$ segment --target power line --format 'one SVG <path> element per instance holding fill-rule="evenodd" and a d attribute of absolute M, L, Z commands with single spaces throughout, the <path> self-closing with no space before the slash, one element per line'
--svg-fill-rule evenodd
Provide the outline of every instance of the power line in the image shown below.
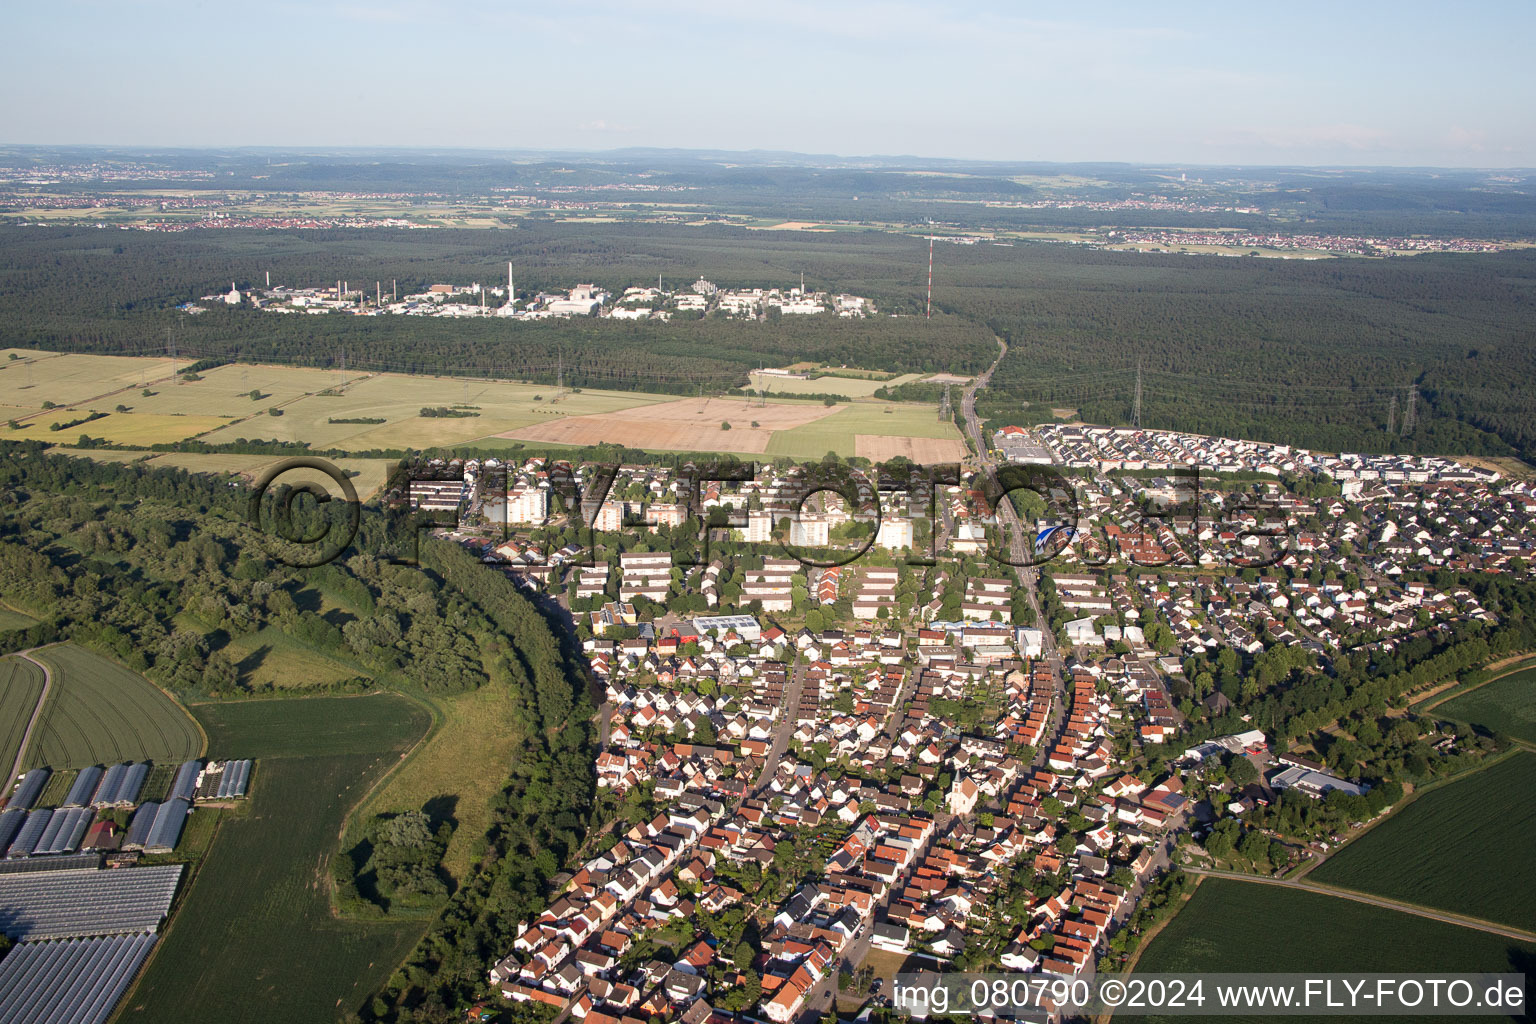
<path fill-rule="evenodd" d="M 1138 357 L 1136 373 L 1132 416 L 1133 424 L 1137 429 L 1141 429 L 1142 389 L 1142 376 L 1141 361 Z"/>

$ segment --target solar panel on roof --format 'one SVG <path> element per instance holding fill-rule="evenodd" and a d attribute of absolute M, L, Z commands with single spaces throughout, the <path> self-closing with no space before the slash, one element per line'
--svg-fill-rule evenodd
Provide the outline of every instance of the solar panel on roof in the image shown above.
<path fill-rule="evenodd" d="M 31 808 L 41 794 L 52 774 L 49 768 L 37 768 L 27 773 L 9 802 L 8 807 L 23 809 Z"/>

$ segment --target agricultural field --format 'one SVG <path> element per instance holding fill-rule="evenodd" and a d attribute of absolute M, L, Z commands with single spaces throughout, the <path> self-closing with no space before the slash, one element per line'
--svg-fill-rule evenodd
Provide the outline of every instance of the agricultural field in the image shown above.
<path fill-rule="evenodd" d="M 1337 852 L 1307 876 L 1312 880 L 1477 917 L 1536 932 L 1536 861 L 1530 854 L 1536 847 L 1536 804 L 1518 797 L 1536 791 L 1536 754 L 1520 752 L 1488 768 L 1424 792 L 1398 812 Z"/>
<path fill-rule="evenodd" d="M 48 666 L 54 676 L 49 695 L 26 759 L 27 766 L 76 767 L 130 760 L 179 761 L 196 756 L 203 750 L 203 738 L 194 721 L 179 704 L 141 676 L 101 656 L 74 645 L 64 644 L 37 651 L 33 656 Z"/>
<path fill-rule="evenodd" d="M 836 416 L 842 410 L 815 402 L 769 402 L 760 406 L 738 398 L 716 398 L 676 399 L 665 403 L 599 415 L 589 415 L 505 432 L 502 436 L 524 441 L 574 445 L 592 445 L 617 442 L 628 446 L 660 451 L 715 451 L 750 455 L 770 452 L 777 437 L 803 426 Z"/>
<path fill-rule="evenodd" d="M 44 688 L 43 672 L 34 664 L 17 656 L 0 658 L 0 772 L 9 773 L 17 758 L 24 735 Z M 8 792 L 11 780 L 8 774 L 0 786 L 0 793 Z"/>
<path fill-rule="evenodd" d="M 205 440 L 216 444 L 240 437 L 309 442 L 315 449 L 340 448 L 353 451 L 448 445 L 566 417 L 606 413 L 670 400 L 665 397 L 641 393 L 586 390 L 563 393 L 552 387 L 478 379 L 377 374 L 351 380 L 342 388 L 339 375 L 329 371 L 250 366 L 249 370 L 275 370 L 287 375 L 306 375 L 307 392 L 280 402 L 280 395 L 254 403 L 247 393 L 257 385 L 232 392 L 228 384 L 220 387 L 257 414 L 210 434 Z M 423 407 L 470 405 L 478 416 L 422 418 L 419 413 Z M 332 419 L 384 418 L 385 423 L 330 423 Z M 247 371 L 246 366 L 219 367 L 237 379 Z M 282 404 L 283 416 L 271 417 L 264 412 L 272 404 Z M 220 371 L 210 371 L 207 380 L 213 381 Z M 339 394 L 320 394 L 331 389 Z"/>
<path fill-rule="evenodd" d="M 1433 715 L 1468 723 L 1505 734 L 1528 743 L 1536 743 L 1536 669 L 1529 669 L 1504 676 L 1433 707 Z"/>
<path fill-rule="evenodd" d="M 64 446 L 56 446 L 48 449 L 50 454 L 89 459 L 98 462 L 118 464 L 126 464 L 153 457 L 148 453 L 139 451 L 121 451 L 75 448 Z"/>
<path fill-rule="evenodd" d="M 0 350 L 0 405 L 37 410 L 47 401 L 62 407 L 112 397 L 105 407 L 108 411 L 120 402 L 131 405 L 140 389 L 170 377 L 172 364 L 169 359 L 56 353 L 9 348 Z M 193 411 L 185 409 L 168 409 L 167 411 Z"/>
<path fill-rule="evenodd" d="M 766 389 L 770 395 L 835 394 L 857 399 L 870 397 L 880 388 L 897 386 L 921 379 L 923 375 L 912 373 L 899 375 L 877 374 L 869 376 L 843 376 L 857 371 L 840 371 L 837 375 L 825 375 L 811 379 L 788 378 L 775 374 L 754 373 L 750 375 L 752 388 Z"/>
<path fill-rule="evenodd" d="M 516 382 L 385 373 L 344 375 L 337 371 L 267 365 L 226 365 L 203 372 L 196 381 L 170 380 L 168 360 L 41 353 L 0 364 L 0 423 L 15 419 L 19 427 L 0 426 L 0 438 L 57 441 L 66 447 L 83 433 L 121 444 L 146 446 L 193 438 L 217 444 L 245 440 L 305 441 L 315 448 L 355 451 L 445 446 L 502 440 L 578 446 L 618 441 L 640 449 L 819 458 L 829 451 L 880 459 L 902 455 L 924 463 L 962 458 L 965 448 L 954 425 L 938 421 L 933 406 L 869 399 L 875 389 L 921 379 L 921 374 L 904 374 L 883 380 L 849 371 L 805 381 L 763 378 L 775 393 L 838 393 L 856 401 L 830 408 L 818 402 L 769 399 L 762 407 L 737 398 L 679 399 L 664 395 L 584 389 L 578 392 Z M 197 471 L 228 471 L 256 475 L 275 459 L 170 454 L 156 461 Z M 377 460 L 358 460 L 360 492 L 377 492 L 387 471 Z M 421 408 L 464 405 L 477 416 L 421 417 Z M 79 418 L 89 412 L 107 413 L 102 418 L 54 432 L 50 426 Z M 103 458 L 133 459 L 124 453 L 102 453 Z M 383 418 L 383 423 L 331 421 Z M 45 398 L 61 408 L 41 411 Z"/>
<path fill-rule="evenodd" d="M 69 424 L 91 411 L 88 406 L 49 410 L 19 422 L 17 427 L 0 426 L 0 440 L 10 441 L 24 440 L 77 442 L 82 434 L 117 444 L 147 446 L 184 440 L 221 427 L 229 422 L 229 417 L 161 414 L 120 413 L 109 411 L 115 406 L 108 404 L 105 417 L 53 430 L 54 424 Z"/>
<path fill-rule="evenodd" d="M 1487 933 L 1327 895 L 1229 879 L 1205 878 L 1192 897 L 1144 951 L 1136 966 L 1136 973 L 1255 972 L 1503 972 L 1528 970 L 1536 945 L 1519 943 Z M 1116 1014 L 1114 1020 L 1175 1020 L 1171 1017 L 1132 1017 Z"/>
<path fill-rule="evenodd" d="M 198 705 L 194 710 L 210 735 L 210 757 L 258 757 L 248 815 L 227 817 L 138 984 L 126 997 L 116 1019 L 125 1022 L 332 1022 L 379 987 L 419 937 L 426 923 L 339 921 L 330 910 L 330 866 L 344 818 L 362 796 L 427 731 L 429 716 L 421 707 L 396 694 L 361 697 L 270 700 Z"/>
<path fill-rule="evenodd" d="M 38 620 L 21 612 L 6 608 L 0 606 L 0 632 L 22 629 L 35 625 Z"/>
<path fill-rule="evenodd" d="M 465 765 L 488 766 L 508 764 L 518 746 L 519 727 L 514 716 L 510 691 L 503 686 L 487 685 L 469 693 L 432 699 L 441 714 L 440 726 L 373 798 L 358 819 L 381 813 L 423 809 L 431 801 L 451 808 L 447 816 L 456 823 L 442 866 L 457 880 L 462 880 L 470 870 L 478 843 L 491 825 L 491 803 L 504 782 L 494 771 L 465 771 Z"/>
<path fill-rule="evenodd" d="M 966 448 L 958 429 L 952 422 L 939 420 L 935 405 L 886 402 L 857 402 L 838 407 L 832 415 L 800 427 L 776 433 L 767 449 L 767 455 L 819 459 L 831 450 L 844 455 L 855 454 L 873 458 L 886 458 L 912 450 L 921 452 L 926 458 L 915 461 L 953 461 L 965 456 Z M 929 439 L 943 443 L 936 445 L 924 445 L 903 439 Z"/>

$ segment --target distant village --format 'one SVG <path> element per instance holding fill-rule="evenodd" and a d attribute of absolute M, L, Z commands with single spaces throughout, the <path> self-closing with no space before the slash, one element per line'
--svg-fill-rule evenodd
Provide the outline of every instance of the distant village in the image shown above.
<path fill-rule="evenodd" d="M 376 282 L 372 291 L 341 279 L 333 286 L 295 287 L 266 285 L 242 291 L 232 282 L 228 292 L 203 295 L 199 301 L 290 314 L 402 315 L 444 317 L 492 317 L 526 321 L 551 318 L 596 317 L 618 320 L 664 320 L 712 315 L 746 320 L 824 314 L 853 319 L 874 314 L 873 302 L 862 296 L 807 290 L 804 284 L 788 288 L 723 288 L 701 278 L 685 289 L 669 290 L 660 286 L 630 286 L 617 296 L 595 284 L 580 284 L 561 292 L 538 291 L 518 297 L 513 269 L 509 263 L 506 286 L 435 284 L 420 292 L 400 294 L 397 282 Z M 207 307 L 188 302 L 178 308 L 194 315 Z"/>

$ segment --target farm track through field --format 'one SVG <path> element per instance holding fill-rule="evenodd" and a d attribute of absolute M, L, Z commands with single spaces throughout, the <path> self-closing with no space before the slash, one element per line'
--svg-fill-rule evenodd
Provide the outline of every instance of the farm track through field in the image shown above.
<path fill-rule="evenodd" d="M 1536 942 L 1536 933 L 1473 917 L 1433 909 L 1402 901 L 1309 881 L 1266 877 L 1235 872 L 1186 866 L 1182 869 L 1191 874 L 1302 890 L 1411 914 L 1444 923 L 1473 929 L 1522 942 Z"/>
<path fill-rule="evenodd" d="M 41 669 L 44 675 L 44 686 L 35 705 L 20 743 L 14 763 L 11 768 L 6 785 L 17 776 L 21 770 L 30 742 L 34 730 L 38 724 L 43 709 L 46 704 L 52 682 L 52 672 L 46 664 L 30 656 L 36 648 L 17 652 L 17 656 Z"/>

